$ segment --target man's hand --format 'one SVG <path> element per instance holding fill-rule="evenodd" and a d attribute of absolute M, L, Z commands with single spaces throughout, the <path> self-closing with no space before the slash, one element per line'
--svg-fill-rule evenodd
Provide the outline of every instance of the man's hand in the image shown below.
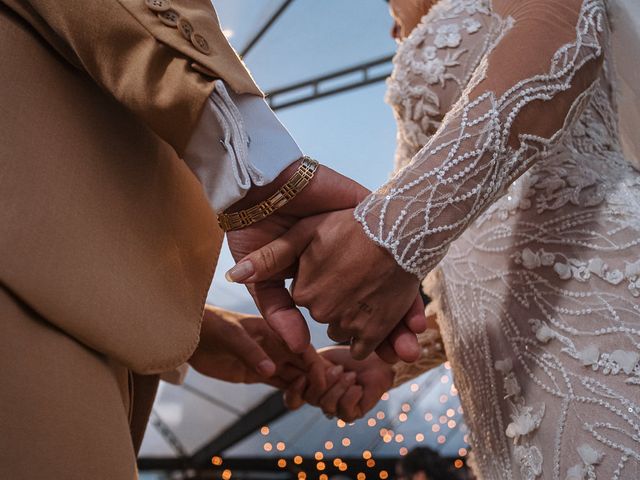
<path fill-rule="evenodd" d="M 202 374 L 225 381 L 237 383 L 267 383 L 278 388 L 284 389 L 288 388 L 302 377 L 314 385 L 314 389 L 326 389 L 326 363 L 310 346 L 301 354 L 294 354 L 262 318 L 227 311 L 207 305 L 204 315 L 199 346 L 189 361 L 190 365 Z"/>
<path fill-rule="evenodd" d="M 351 341 L 352 356 L 357 359 L 364 359 L 377 348 L 381 357 L 390 363 L 397 361 L 396 353 L 403 361 L 415 361 L 421 353 L 415 335 L 425 330 L 426 324 L 422 302 L 418 295 L 419 282 L 417 277 L 403 270 L 386 250 L 374 244 L 365 234 L 362 228 L 354 219 L 352 208 L 301 219 L 282 236 L 247 256 L 234 269 L 245 272 L 244 278 L 231 278 L 242 283 L 259 283 L 272 278 L 278 272 L 290 272 L 291 267 L 298 264 L 292 291 L 294 303 L 308 308 L 316 321 L 329 324 L 328 335 L 338 342 Z"/>
<path fill-rule="evenodd" d="M 321 356 L 333 366 L 334 371 L 339 371 L 340 375 L 328 377 L 327 388 L 319 393 L 306 391 L 293 384 L 286 392 L 287 405 L 294 408 L 305 402 L 321 408 L 325 414 L 338 417 L 347 422 L 352 422 L 361 417 L 375 406 L 384 392 L 392 387 L 394 376 L 392 367 L 373 354 L 361 361 L 353 360 L 347 347 L 331 347 L 320 351 Z"/>
<path fill-rule="evenodd" d="M 228 232 L 227 237 L 230 250 L 236 261 L 257 250 L 285 233 L 303 218 L 321 213 L 355 207 L 369 192 L 366 188 L 328 168 L 320 165 L 310 183 L 294 198 L 287 204 L 263 220 L 245 229 Z M 294 352 L 304 351 L 309 346 L 310 336 L 304 318 L 297 308 L 285 286 L 285 278 L 292 278 L 295 271 L 295 265 L 288 265 L 280 271 L 271 269 L 271 259 L 264 258 L 262 263 L 268 270 L 261 281 L 248 283 L 247 287 L 263 317 L 281 336 Z M 289 179 L 299 166 L 299 161 L 289 167 L 273 182 L 266 186 L 251 189 L 246 197 L 231 207 L 228 211 L 234 212 L 253 206 L 271 195 Z M 231 270 L 227 276 L 234 281 L 241 281 L 252 273 L 239 266 Z"/>

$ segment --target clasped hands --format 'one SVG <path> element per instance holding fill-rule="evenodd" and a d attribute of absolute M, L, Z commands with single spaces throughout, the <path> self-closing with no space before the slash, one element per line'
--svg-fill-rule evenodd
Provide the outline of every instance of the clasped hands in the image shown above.
<path fill-rule="evenodd" d="M 363 186 L 321 165 L 311 183 L 290 202 L 267 218 L 245 229 L 229 232 L 227 238 L 232 253 L 238 264 L 227 273 L 228 280 L 246 285 L 271 332 L 284 342 L 289 360 L 297 360 L 285 364 L 296 368 L 285 368 L 272 358 L 283 353 L 277 348 L 265 348 L 260 355 L 265 360 L 260 368 L 256 363 L 240 381 L 265 381 L 286 391 L 287 405 L 293 409 L 305 401 L 322 407 L 326 413 L 339 415 L 346 420 L 355 419 L 374 406 L 382 393 L 391 386 L 393 375 L 389 365 L 400 360 L 411 362 L 418 358 L 420 350 L 416 335 L 426 328 L 423 304 L 418 292 L 419 280 L 401 268 L 387 251 L 373 243 L 353 217 L 353 210 L 369 192 Z M 328 336 L 337 342 L 350 342 L 350 347 L 335 347 L 316 353 L 310 345 L 309 330 L 298 306 L 307 307 L 315 321 L 328 324 Z M 291 165 L 272 185 L 251 189 L 248 196 L 230 209 L 236 211 L 252 205 L 267 197 L 291 176 L 297 165 Z M 285 279 L 294 278 L 290 291 L 285 288 Z M 262 319 L 253 318 L 254 327 Z M 191 364 L 199 369 L 197 360 Z"/>

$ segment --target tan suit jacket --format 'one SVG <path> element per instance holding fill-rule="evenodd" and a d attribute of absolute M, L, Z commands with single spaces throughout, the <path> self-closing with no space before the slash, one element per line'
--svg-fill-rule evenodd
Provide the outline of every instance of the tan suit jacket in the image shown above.
<path fill-rule="evenodd" d="M 135 374 L 149 375 L 172 369 L 190 357 L 198 341 L 203 306 L 223 237 L 198 182 L 179 157 L 196 125 L 215 78 L 223 78 L 236 92 L 262 94 L 227 42 L 209 0 L 172 0 L 172 10 L 189 24 L 178 30 L 149 7 L 163 7 L 169 0 L 0 0 L 0 286 L 0 383 L 21 376 L 44 389 L 53 372 L 40 379 L 40 369 L 20 357 L 46 339 L 47 349 L 55 343 L 49 337 L 62 335 L 78 347 L 73 353 L 61 348 L 50 353 L 67 373 L 58 388 L 74 394 L 76 378 L 92 378 L 90 366 L 97 356 L 123 392 L 129 425 L 134 431 L 133 444 L 139 444 L 156 383 L 147 381 L 136 406 L 131 400 Z M 29 435 L 49 435 L 36 429 L 25 433 L 16 426 L 26 421 L 18 414 L 7 415 L 7 408 L 0 403 L 0 432 L 11 432 L 28 444 Z M 0 392 L 2 402 L 29 403 L 36 393 Z M 25 449 L 0 445 L 0 465 Z M 21 330 L 33 322 L 51 331 L 37 335 Z M 75 412 L 65 412 L 65 399 L 60 399 L 60 417 Z M 23 416 L 33 415 L 28 405 L 19 405 Z"/>

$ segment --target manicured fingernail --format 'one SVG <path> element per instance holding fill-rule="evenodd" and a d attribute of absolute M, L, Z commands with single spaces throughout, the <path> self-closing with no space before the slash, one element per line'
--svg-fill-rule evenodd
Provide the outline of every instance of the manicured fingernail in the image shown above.
<path fill-rule="evenodd" d="M 338 365 L 333 367 L 329 370 L 329 375 L 333 378 L 335 378 L 339 376 L 343 371 L 343 367 L 342 365 Z"/>
<path fill-rule="evenodd" d="M 273 374 L 276 368 L 275 364 L 270 360 L 267 359 L 262 361 L 257 365 L 256 369 L 258 373 L 264 376 L 269 376 Z"/>
<path fill-rule="evenodd" d="M 345 375 L 345 381 L 349 383 L 355 381 L 356 377 L 356 373 L 354 372 L 350 372 Z"/>
<path fill-rule="evenodd" d="M 255 272 L 254 266 L 250 260 L 246 260 L 239 263 L 226 272 L 225 277 L 227 281 L 232 282 L 241 282 L 247 279 L 252 276 Z"/>

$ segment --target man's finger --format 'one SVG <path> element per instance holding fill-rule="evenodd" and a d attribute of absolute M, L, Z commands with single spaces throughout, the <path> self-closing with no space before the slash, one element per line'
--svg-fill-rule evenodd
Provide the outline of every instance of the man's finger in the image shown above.
<path fill-rule="evenodd" d="M 332 340 L 337 343 L 341 343 L 348 342 L 352 338 L 352 334 L 348 332 L 343 329 L 336 323 L 328 324 L 327 332 L 327 336 Z"/>
<path fill-rule="evenodd" d="M 228 340 L 228 348 L 233 354 L 239 358 L 248 369 L 257 373 L 261 378 L 265 379 L 274 375 L 277 368 L 275 363 L 267 354 L 259 344 L 249 335 L 245 329 L 239 328 Z"/>
<path fill-rule="evenodd" d="M 389 342 L 400 360 L 410 363 L 415 361 L 420 357 L 421 349 L 416 334 L 409 330 L 404 323 L 398 324 L 389 336 Z"/>
<path fill-rule="evenodd" d="M 427 322 L 424 303 L 420 294 L 418 294 L 414 302 L 405 316 L 403 320 L 409 330 L 414 333 L 421 333 L 425 331 L 427 327 Z"/>
<path fill-rule="evenodd" d="M 304 353 L 310 343 L 310 333 L 304 317 L 295 305 L 284 285 L 284 280 L 274 282 L 263 282 L 255 284 L 249 289 L 257 305 L 266 321 L 294 353 Z"/>
<path fill-rule="evenodd" d="M 288 269 L 297 262 L 298 258 L 310 242 L 314 231 L 314 225 L 321 220 L 311 217 L 298 222 L 289 230 L 280 237 L 274 240 L 242 258 L 236 265 L 226 272 L 225 277 L 228 281 L 238 283 L 255 283 L 272 279 L 281 272 Z"/>
<path fill-rule="evenodd" d="M 388 339 L 385 339 L 378 347 L 375 352 L 383 361 L 387 363 L 392 365 L 398 362 L 399 358 L 395 352 L 391 344 Z"/>

